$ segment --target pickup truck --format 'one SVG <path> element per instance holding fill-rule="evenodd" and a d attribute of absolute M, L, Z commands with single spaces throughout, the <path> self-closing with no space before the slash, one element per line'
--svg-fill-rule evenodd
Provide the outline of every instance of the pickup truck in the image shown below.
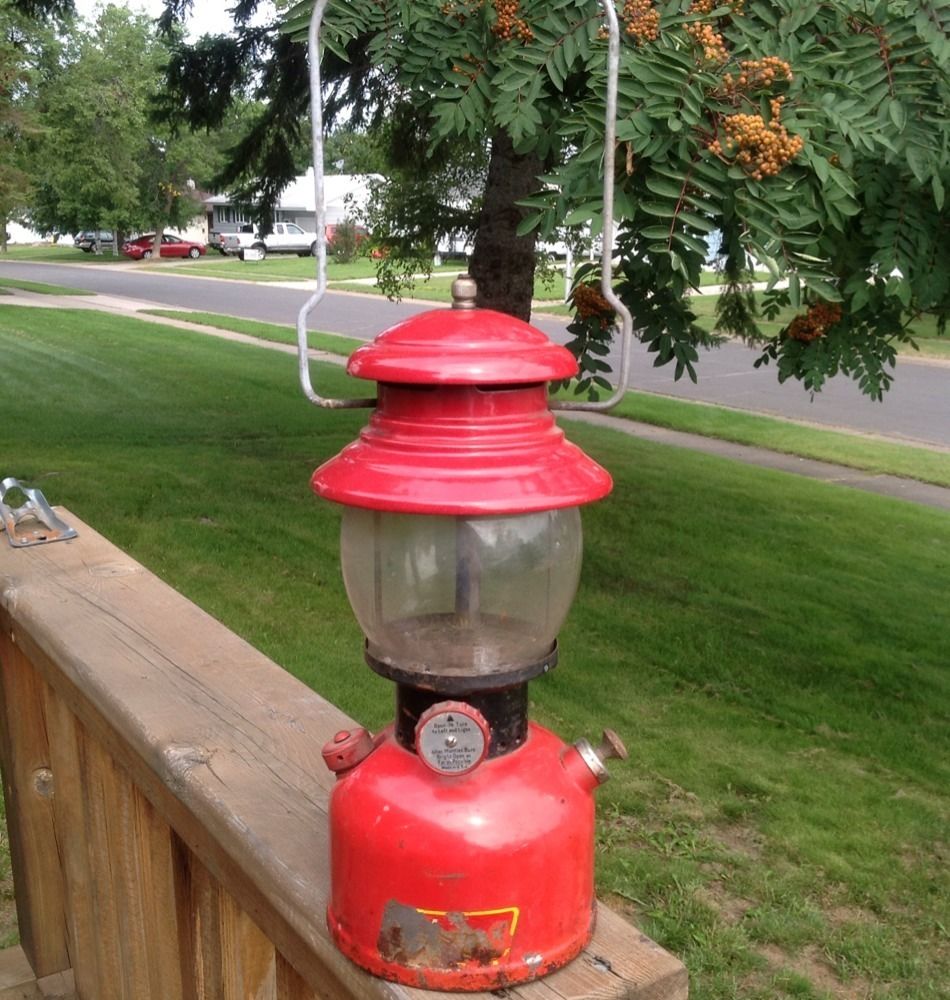
<path fill-rule="evenodd" d="M 299 256 L 310 256 L 316 254 L 317 233 L 306 231 L 294 223 L 279 222 L 274 224 L 273 231 L 264 237 L 254 232 L 228 233 L 217 233 L 212 246 L 225 254 L 240 255 L 247 249 L 253 249 L 259 251 L 261 259 L 270 253 L 295 253 Z"/>

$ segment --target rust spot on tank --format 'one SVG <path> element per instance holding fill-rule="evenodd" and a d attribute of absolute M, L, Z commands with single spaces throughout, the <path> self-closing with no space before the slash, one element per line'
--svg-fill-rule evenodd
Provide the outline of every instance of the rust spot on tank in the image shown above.
<path fill-rule="evenodd" d="M 508 921 L 501 919 L 486 927 L 472 927 L 461 912 L 455 912 L 436 918 L 395 900 L 390 900 L 385 909 L 377 944 L 380 953 L 384 960 L 410 968 L 431 969 L 455 969 L 467 966 L 486 966 L 498 961 L 508 948 L 507 940 Z"/>

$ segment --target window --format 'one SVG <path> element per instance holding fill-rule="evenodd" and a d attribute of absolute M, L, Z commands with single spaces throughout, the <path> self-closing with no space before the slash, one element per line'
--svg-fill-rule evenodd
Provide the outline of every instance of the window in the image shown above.
<path fill-rule="evenodd" d="M 297 235 L 303 235 L 303 230 L 298 226 L 291 223 L 286 225 L 286 229 L 288 234 Z"/>

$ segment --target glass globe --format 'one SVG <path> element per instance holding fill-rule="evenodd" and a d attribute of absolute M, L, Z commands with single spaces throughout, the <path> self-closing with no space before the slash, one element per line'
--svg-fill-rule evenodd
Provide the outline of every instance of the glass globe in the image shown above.
<path fill-rule="evenodd" d="M 369 655 L 384 665 L 424 677 L 499 676 L 528 668 L 548 657 L 576 592 L 582 560 L 582 534 L 579 510 L 575 507 L 517 515 L 460 517 L 395 513 L 348 507 L 344 512 L 341 535 L 341 560 L 347 595 L 365 635 Z"/>

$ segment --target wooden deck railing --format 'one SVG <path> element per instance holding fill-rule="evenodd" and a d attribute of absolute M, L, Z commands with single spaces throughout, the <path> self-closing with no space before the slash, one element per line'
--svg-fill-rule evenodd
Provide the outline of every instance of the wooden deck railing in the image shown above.
<path fill-rule="evenodd" d="M 78 1000 L 421 1000 L 433 996 L 372 979 L 339 955 L 328 938 L 324 917 L 328 886 L 326 809 L 332 779 L 319 753 L 326 738 L 352 721 L 68 513 L 63 514 L 81 532 L 78 540 L 15 550 L 0 536 L 0 748 L 21 944 L 37 978 L 72 971 Z M 563 971 L 509 993 L 529 1000 L 679 1000 L 686 997 L 686 974 L 680 963 L 602 905 L 596 935 L 588 951 Z"/>

